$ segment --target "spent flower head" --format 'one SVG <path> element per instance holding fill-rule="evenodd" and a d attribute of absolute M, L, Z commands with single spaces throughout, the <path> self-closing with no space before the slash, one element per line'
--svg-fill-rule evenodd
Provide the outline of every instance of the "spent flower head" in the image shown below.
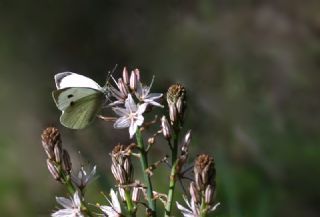
<path fill-rule="evenodd" d="M 51 215 L 53 217 L 84 217 L 84 216 L 81 212 L 81 200 L 78 192 L 76 191 L 73 196 L 74 197 L 67 198 L 61 197 L 57 197 L 56 200 L 63 208 L 58 210 Z"/>

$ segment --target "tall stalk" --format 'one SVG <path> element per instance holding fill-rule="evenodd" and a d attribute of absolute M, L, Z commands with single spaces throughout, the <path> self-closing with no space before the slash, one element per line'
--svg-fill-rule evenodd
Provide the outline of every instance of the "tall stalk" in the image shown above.
<path fill-rule="evenodd" d="M 165 217 L 167 217 L 171 216 L 171 211 L 174 193 L 176 181 L 177 169 L 178 161 L 177 157 L 178 151 L 178 144 L 179 130 L 174 130 L 173 137 L 173 146 L 171 146 L 172 155 L 171 162 L 172 166 L 170 174 L 170 179 L 169 188 L 167 196 L 167 202 L 165 208 Z"/>
<path fill-rule="evenodd" d="M 148 165 L 147 153 L 145 149 L 145 147 L 140 129 L 139 127 L 136 132 L 136 137 L 137 145 L 139 149 L 140 155 L 140 162 L 144 178 L 146 186 L 147 186 L 147 198 L 149 207 L 152 211 L 152 215 L 150 216 L 156 216 L 156 205 L 155 201 L 153 197 L 153 189 L 150 177 L 146 172 Z"/>

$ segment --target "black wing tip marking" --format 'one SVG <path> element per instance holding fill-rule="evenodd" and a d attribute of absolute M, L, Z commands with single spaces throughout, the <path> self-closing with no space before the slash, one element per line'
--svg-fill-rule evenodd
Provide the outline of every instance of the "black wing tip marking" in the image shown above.
<path fill-rule="evenodd" d="M 59 73 L 54 76 L 57 87 L 58 88 L 60 88 L 60 84 L 63 78 L 64 78 L 74 73 L 70 72 L 62 72 L 60 73 Z"/>

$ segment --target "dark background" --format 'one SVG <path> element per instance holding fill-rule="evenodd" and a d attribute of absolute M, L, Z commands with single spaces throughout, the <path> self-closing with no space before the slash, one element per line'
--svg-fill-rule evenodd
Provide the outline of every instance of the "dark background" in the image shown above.
<path fill-rule="evenodd" d="M 319 216 L 320 190 L 319 186 L 320 140 L 320 72 L 320 2 L 316 0 L 302 1 L 297 0 L 241 1 L 232 0 L 166 1 L 109 1 L 105 0 L 89 1 L 52 0 L 44 1 L 10 1 L 0 0 L 0 106 L 0 204 L 1 216 L 49 216 L 56 205 L 54 197 L 66 195 L 63 187 L 52 179 L 46 168 L 45 158 L 40 141 L 40 133 L 48 124 L 54 124 L 60 128 L 63 134 L 64 145 L 72 154 L 74 166 L 97 164 L 99 177 L 89 188 L 87 194 L 89 202 L 107 203 L 98 192 L 108 190 L 114 183 L 110 173 L 110 162 L 108 154 L 117 142 L 128 144 L 128 132 L 124 130 L 114 130 L 110 124 L 97 121 L 86 130 L 75 131 L 64 128 L 57 122 L 60 114 L 50 97 L 54 87 L 53 75 L 67 69 L 90 77 L 103 84 L 108 71 L 119 65 L 117 72 L 124 66 L 140 68 L 144 81 L 150 82 L 152 75 L 156 75 L 153 91 L 164 92 L 170 84 L 177 82 L 184 84 L 188 92 L 188 104 L 186 128 L 193 128 L 192 155 L 207 153 L 214 155 L 216 160 L 218 189 L 217 200 L 221 202 L 215 216 L 241 217 L 246 216 L 264 217 L 277 216 Z M 159 191 L 166 192 L 167 180 L 164 175 L 168 170 L 161 168 L 155 178 Z M 168 152 L 165 144 L 156 144 L 150 160 L 155 161 Z"/>

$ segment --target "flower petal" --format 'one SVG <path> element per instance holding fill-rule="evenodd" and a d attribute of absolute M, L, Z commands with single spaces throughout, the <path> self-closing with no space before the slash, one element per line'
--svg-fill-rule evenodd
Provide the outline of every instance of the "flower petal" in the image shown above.
<path fill-rule="evenodd" d="M 136 114 L 140 115 L 144 113 L 148 105 L 147 103 L 142 103 L 144 104 L 139 105 L 138 110 L 137 108 Z"/>
<path fill-rule="evenodd" d="M 124 116 L 128 115 L 128 110 L 124 108 L 119 107 L 115 107 L 111 109 L 116 113 L 116 114 L 120 116 Z"/>
<path fill-rule="evenodd" d="M 113 189 L 112 188 L 110 194 L 113 206 L 114 209 L 119 213 L 121 213 L 121 208 L 117 195 Z"/>
<path fill-rule="evenodd" d="M 126 109 L 130 111 L 130 112 L 127 113 L 133 112 L 136 112 L 137 110 L 137 106 L 132 97 L 131 94 L 128 94 L 128 96 L 125 102 L 125 105 Z"/>
<path fill-rule="evenodd" d="M 56 197 L 56 201 L 62 206 L 65 208 L 71 208 L 73 207 L 73 203 L 72 200 L 62 197 Z"/>
<path fill-rule="evenodd" d="M 117 119 L 114 124 L 113 127 L 116 128 L 120 129 L 125 128 L 130 126 L 130 119 L 129 121 L 128 117 L 121 117 Z"/>
<path fill-rule="evenodd" d="M 130 138 L 132 138 L 136 131 L 138 126 L 137 126 L 136 122 L 131 122 L 129 129 Z"/>

